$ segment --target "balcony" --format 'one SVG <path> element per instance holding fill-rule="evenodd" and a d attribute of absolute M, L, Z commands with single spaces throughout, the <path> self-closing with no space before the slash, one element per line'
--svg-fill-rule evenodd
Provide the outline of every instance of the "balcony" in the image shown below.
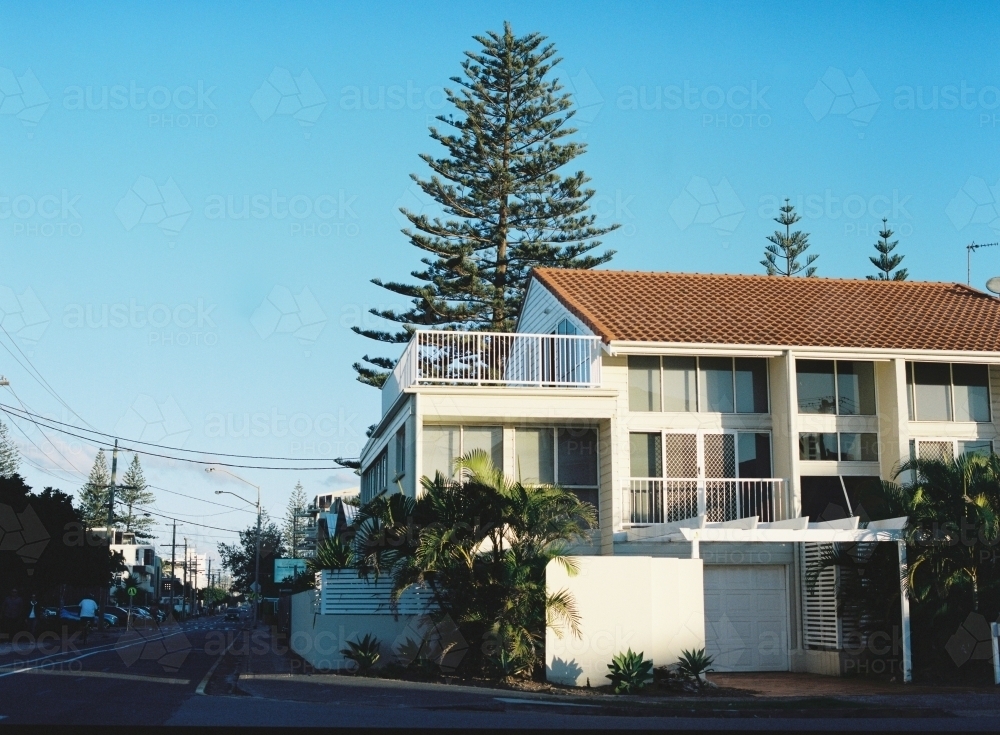
<path fill-rule="evenodd" d="M 383 388 L 383 406 L 388 407 L 399 393 L 414 385 L 499 386 L 552 388 L 591 388 L 600 386 L 601 341 L 595 336 L 442 331 L 421 330 L 415 332 Z"/>
<path fill-rule="evenodd" d="M 772 478 L 630 478 L 623 484 L 622 507 L 622 526 L 626 528 L 675 522 L 704 515 L 707 522 L 725 522 L 756 516 L 762 523 L 789 519 L 783 479 Z"/>

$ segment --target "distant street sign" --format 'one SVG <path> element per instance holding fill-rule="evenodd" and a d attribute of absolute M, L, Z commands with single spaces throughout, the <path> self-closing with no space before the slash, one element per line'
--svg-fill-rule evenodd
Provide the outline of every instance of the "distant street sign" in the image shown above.
<path fill-rule="evenodd" d="M 255 582 L 251 584 L 251 591 L 256 594 L 260 592 L 261 588 L 260 584 L 256 582 Z"/>
<path fill-rule="evenodd" d="M 128 596 L 133 597 L 137 595 L 138 589 L 135 587 L 130 587 L 132 586 L 128 587 L 126 591 L 127 591 Z"/>

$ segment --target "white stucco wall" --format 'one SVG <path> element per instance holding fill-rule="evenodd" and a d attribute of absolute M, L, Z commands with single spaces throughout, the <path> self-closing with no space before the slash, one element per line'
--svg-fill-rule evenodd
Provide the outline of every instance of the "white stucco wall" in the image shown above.
<path fill-rule="evenodd" d="M 683 650 L 705 648 L 703 573 L 702 560 L 624 556 L 593 556 L 575 558 L 579 572 L 571 577 L 562 566 L 553 562 L 547 568 L 547 592 L 551 594 L 566 588 L 572 595 L 581 618 L 581 637 L 564 630 L 561 639 L 551 627 L 546 633 L 546 672 L 548 681 L 574 686 L 599 686 L 609 683 L 605 677 L 612 657 L 628 649 L 642 653 L 657 666 L 675 663 Z"/>

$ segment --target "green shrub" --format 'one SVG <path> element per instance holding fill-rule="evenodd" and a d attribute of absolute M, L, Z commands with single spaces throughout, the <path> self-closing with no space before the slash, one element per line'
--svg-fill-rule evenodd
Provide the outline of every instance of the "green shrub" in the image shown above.
<path fill-rule="evenodd" d="M 696 682 L 700 685 L 703 681 L 702 676 L 707 673 L 713 671 L 711 667 L 714 661 L 713 657 L 707 655 L 706 650 L 704 648 L 697 650 L 684 650 L 676 665 L 677 671 L 680 675 Z"/>
<path fill-rule="evenodd" d="M 653 662 L 649 660 L 643 660 L 643 652 L 635 653 L 629 648 L 625 653 L 621 653 L 614 657 L 608 667 L 611 672 L 605 677 L 611 680 L 615 694 L 633 694 L 647 685 L 652 679 Z"/>
<path fill-rule="evenodd" d="M 356 663 L 357 667 L 356 672 L 364 675 L 375 666 L 380 658 L 380 642 L 377 637 L 367 633 L 359 642 L 348 641 L 349 648 L 341 649 L 340 653 L 347 659 Z"/>
<path fill-rule="evenodd" d="M 314 556 L 307 561 L 307 570 L 313 573 L 324 570 L 339 570 L 353 567 L 355 563 L 355 557 L 349 545 L 343 543 L 338 536 L 325 541 L 317 548 Z"/>

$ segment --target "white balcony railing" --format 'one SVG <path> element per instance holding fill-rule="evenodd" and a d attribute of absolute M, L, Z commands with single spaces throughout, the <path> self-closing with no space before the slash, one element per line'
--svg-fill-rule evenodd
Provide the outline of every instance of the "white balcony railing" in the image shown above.
<path fill-rule="evenodd" d="M 708 522 L 722 522 L 757 516 L 762 523 L 788 519 L 783 479 L 773 478 L 631 478 L 624 482 L 622 502 L 622 523 L 623 527 L 665 523 L 682 520 L 704 514 Z"/>
<path fill-rule="evenodd" d="M 600 383 L 600 338 L 574 335 L 557 335 L 419 330 L 414 333 L 390 378 L 401 391 L 412 385 L 495 385 L 549 387 L 598 387 Z"/>

